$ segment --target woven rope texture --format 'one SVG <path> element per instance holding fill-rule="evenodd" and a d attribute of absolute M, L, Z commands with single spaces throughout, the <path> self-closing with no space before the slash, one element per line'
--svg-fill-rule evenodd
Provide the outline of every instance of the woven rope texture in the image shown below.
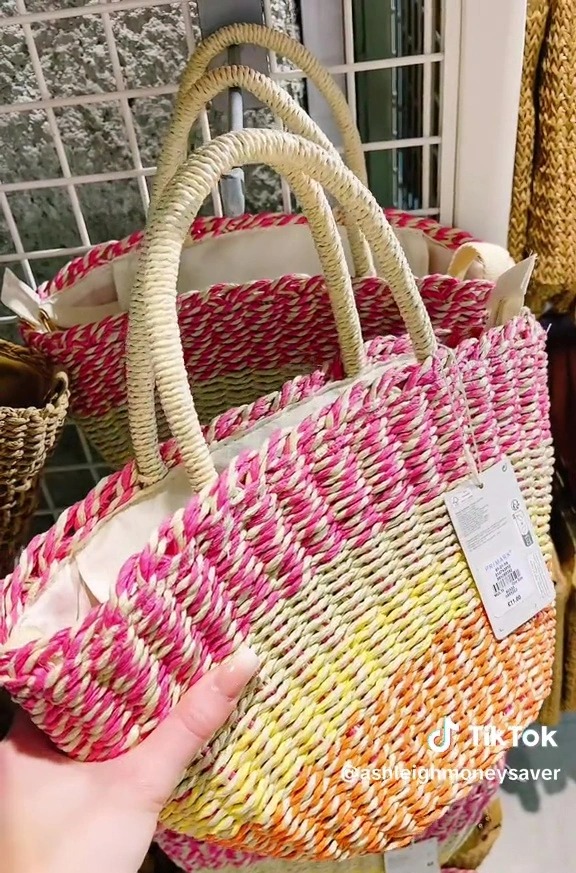
<path fill-rule="evenodd" d="M 372 196 L 349 170 L 319 147 L 288 133 L 253 131 L 218 138 L 188 159 L 169 186 L 161 209 L 152 216 L 131 303 L 130 412 L 139 446 L 138 459 L 100 484 L 27 549 L 4 587 L 0 624 L 1 645 L 30 602 L 53 581 L 54 569 L 85 543 L 96 527 L 143 492 L 142 449 L 156 463 L 155 420 L 148 412 L 153 373 L 175 440 L 162 446 L 153 473 L 158 479 L 182 460 L 193 491 L 187 505 L 155 529 L 146 547 L 125 561 L 106 602 L 97 606 L 75 627 L 63 629 L 49 639 L 0 649 L 0 680 L 58 746 L 75 757 L 94 760 L 117 755 L 151 731 L 195 678 L 247 640 L 263 663 L 232 718 L 189 769 L 160 817 L 165 828 L 265 856 L 327 859 L 376 852 L 413 842 L 471 791 L 466 783 L 436 778 L 425 784 L 396 778 L 348 784 L 341 776 L 344 763 L 358 768 L 431 767 L 462 770 L 498 766 L 501 750 L 475 745 L 468 725 L 527 726 L 536 716 L 549 691 L 554 644 L 554 608 L 547 609 L 502 641 L 495 640 L 443 501 L 447 490 L 470 476 L 470 446 L 483 470 L 507 455 L 515 469 L 539 542 L 548 558 L 552 465 L 544 331 L 527 311 L 500 327 L 461 337 L 451 350 L 439 345 L 401 249 Z M 330 302 L 342 352 L 328 368 L 287 382 L 280 391 L 223 414 L 204 433 L 198 425 L 178 336 L 176 285 L 182 247 L 192 220 L 219 175 L 246 162 L 265 162 L 284 172 L 313 174 L 304 201 L 331 292 Z M 319 181 L 352 212 L 390 283 L 408 331 L 362 343 L 353 292 L 334 220 Z M 291 428 L 272 430 L 261 447 L 243 451 L 218 473 L 209 449 L 215 437 L 237 436 L 254 423 L 352 373 L 341 393 Z M 461 726 L 457 741 L 442 753 L 432 752 L 426 740 L 445 716 Z"/>
<path fill-rule="evenodd" d="M 309 279 L 288 276 L 272 282 L 261 281 L 239 286 L 217 286 L 205 294 L 183 294 L 178 298 L 179 316 L 185 359 L 201 422 L 208 422 L 229 408 L 252 402 L 263 395 L 275 390 L 295 375 L 321 367 L 338 353 L 337 337 L 322 276 Z M 28 344 L 65 368 L 70 378 L 73 416 L 108 463 L 117 470 L 134 457 L 128 426 L 125 360 L 128 317 L 124 313 L 93 324 L 45 334 L 23 325 L 23 334 Z M 418 285 L 437 333 L 453 345 L 462 335 L 482 329 L 485 319 L 486 302 L 493 287 L 491 282 L 435 276 L 424 278 Z M 356 299 L 365 338 L 403 331 L 403 325 L 388 285 L 379 278 L 355 281 Z M 71 263 L 39 290 L 43 298 L 71 287 L 97 269 L 141 248 L 141 232 L 124 240 L 101 245 Z M 199 240 L 224 234 L 306 222 L 302 216 L 265 214 L 229 219 L 196 219 L 192 225 L 189 238 Z M 419 229 L 429 238 L 453 250 L 471 239 L 470 235 L 406 213 L 389 210 L 385 213 L 394 227 Z M 168 438 L 168 429 L 160 416 L 162 438 Z M 217 333 L 212 330 L 214 323 L 221 326 Z"/>
<path fill-rule="evenodd" d="M 166 855 L 185 873 L 197 873 L 218 869 L 225 873 L 232 873 L 240 867 L 250 866 L 257 873 L 343 873 L 342 862 L 312 862 L 306 865 L 301 862 L 279 861 L 267 861 L 256 856 L 223 848 L 213 843 L 201 843 L 177 833 L 160 827 L 154 839 Z M 472 844 L 479 822 L 484 823 L 492 800 L 499 787 L 498 782 L 483 781 L 474 785 L 468 796 L 451 807 L 444 816 L 424 833 L 422 839 L 437 839 L 440 846 L 440 858 L 449 863 L 455 853 L 467 843 Z M 350 860 L 346 864 L 346 873 L 382 873 L 382 856 L 368 856 Z"/>
<path fill-rule="evenodd" d="M 26 540 L 28 527 L 38 502 L 41 473 L 63 426 L 68 406 L 67 380 L 61 375 L 56 376 L 51 367 L 37 354 L 5 342 L 0 342 L 0 578 L 12 569 L 16 557 Z"/>
<path fill-rule="evenodd" d="M 360 767 L 424 760 L 425 739 L 444 714 L 461 723 L 528 724 L 548 694 L 554 634 L 553 610 L 546 611 L 502 643 L 495 642 L 441 500 L 445 489 L 468 473 L 461 456 L 467 416 L 460 406 L 446 419 L 456 381 L 463 375 L 483 467 L 506 452 L 511 456 L 540 541 L 547 552 L 552 457 L 548 426 L 544 333 L 530 318 L 521 318 L 478 339 L 460 343 L 453 366 L 395 369 L 369 387 L 358 388 L 317 421 L 306 421 L 295 435 L 274 439 L 261 456 L 252 453 L 223 475 L 211 491 L 211 515 L 204 498 L 192 499 L 178 525 L 165 524 L 149 547 L 125 565 L 110 603 L 94 610 L 78 630 L 62 632 L 50 645 L 0 655 L 0 679 L 65 752 L 98 759 L 119 753 L 155 724 L 193 679 L 248 638 L 263 658 L 264 670 L 242 702 L 236 719 L 213 741 L 210 754 L 193 765 L 164 817 L 166 825 L 203 838 L 211 835 L 264 855 L 290 849 L 301 855 L 339 854 L 352 843 L 371 851 L 412 839 L 464 793 L 461 786 L 431 785 L 427 792 L 375 784 L 359 794 L 342 784 L 340 770 L 347 757 Z M 5 585 L 0 640 L 5 639 L 27 602 L 49 583 L 51 566 L 87 538 L 92 529 L 139 492 L 137 470 L 132 465 L 98 485 L 86 500 L 66 512 L 50 532 L 34 541 Z M 431 764 L 453 767 L 496 765 L 493 752 L 463 746 Z M 222 438 L 268 412 L 257 405 L 217 419 L 210 431 Z M 326 383 L 326 375 L 318 373 L 287 386 L 267 409 L 308 395 Z M 387 360 L 408 350 L 406 338 L 375 340 L 368 348 L 372 360 Z M 172 467 L 179 457 L 172 443 L 164 447 L 164 460 Z M 45 659 L 54 664 L 48 689 L 43 682 Z M 258 504 L 260 523 L 244 527 Z M 232 809 L 252 821 L 238 828 Z M 354 834 L 345 832 L 351 817 L 358 825 Z M 153 681 L 154 695 L 144 693 Z"/>
<path fill-rule="evenodd" d="M 570 310 L 576 297 L 576 270 L 574 258 L 576 243 L 576 126 L 574 122 L 574 107 L 576 103 L 576 84 L 574 78 L 574 68 L 576 64 L 576 18 L 572 0 L 529 0 L 513 196 L 508 247 L 515 258 L 520 259 L 534 251 L 538 257 L 534 278 L 529 292 L 528 303 L 537 315 L 541 314 L 546 304 L 551 303 L 560 311 Z"/>

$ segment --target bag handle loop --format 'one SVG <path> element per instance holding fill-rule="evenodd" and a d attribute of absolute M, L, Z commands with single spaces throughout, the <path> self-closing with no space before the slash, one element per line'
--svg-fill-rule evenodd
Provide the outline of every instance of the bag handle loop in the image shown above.
<path fill-rule="evenodd" d="M 283 89 L 262 73 L 245 66 L 223 66 L 207 72 L 187 91 L 185 98 L 177 102 L 168 133 L 163 144 L 155 176 L 151 207 L 152 211 L 161 200 L 167 185 L 187 155 L 188 134 L 206 104 L 222 91 L 232 87 L 242 88 L 252 93 L 263 103 L 269 106 L 293 132 L 311 140 L 339 158 L 338 152 L 328 138 L 298 103 Z M 354 222 L 347 222 L 349 226 L 349 239 L 356 276 L 375 276 L 375 271 L 372 256 L 363 236 Z"/>
<path fill-rule="evenodd" d="M 476 262 L 480 263 L 483 274 L 482 278 L 494 282 L 504 273 L 514 265 L 514 261 L 506 249 L 494 244 L 478 242 L 474 241 L 462 244 L 454 254 L 447 271 L 447 275 L 460 280 L 464 279 L 471 266 Z"/>
<path fill-rule="evenodd" d="M 366 165 L 361 138 L 345 97 L 332 76 L 306 47 L 283 32 L 261 24 L 233 23 L 222 28 L 199 42 L 188 61 L 182 76 L 176 102 L 177 107 L 185 100 L 189 90 L 207 70 L 211 62 L 230 47 L 237 45 L 254 45 L 272 52 L 287 59 L 297 66 L 322 94 L 332 111 L 342 136 L 346 164 L 364 184 L 368 185 Z"/>
<path fill-rule="evenodd" d="M 252 163 L 267 164 L 287 177 L 307 216 L 325 275 L 336 323 L 343 362 L 348 376 L 360 374 L 366 361 L 356 303 L 335 219 L 321 185 L 355 216 L 375 254 L 382 274 L 391 287 L 420 363 L 437 352 L 437 344 L 431 324 L 401 246 L 373 196 L 350 170 L 320 147 L 295 135 L 269 130 L 248 130 L 224 135 L 201 147 L 183 164 L 165 192 L 161 207 L 153 212 L 146 233 L 146 241 L 138 267 L 138 279 L 131 303 L 127 364 L 131 431 L 141 481 L 151 484 L 167 474 L 160 456 L 153 398 L 153 375 L 166 418 L 178 445 L 193 489 L 197 491 L 212 483 L 217 475 L 197 417 L 188 382 L 177 317 L 177 278 L 182 247 L 190 225 L 219 178 L 233 167 Z"/>

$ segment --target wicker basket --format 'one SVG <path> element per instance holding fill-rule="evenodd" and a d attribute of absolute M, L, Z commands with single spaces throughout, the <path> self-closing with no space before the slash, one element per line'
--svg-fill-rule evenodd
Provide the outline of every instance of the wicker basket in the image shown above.
<path fill-rule="evenodd" d="M 45 360 L 35 353 L 7 342 L 0 342 L 0 579 L 11 570 L 18 552 L 25 542 L 30 522 L 38 501 L 40 477 L 46 461 L 53 448 L 63 426 L 68 407 L 68 389 L 66 376 L 47 365 Z"/>
<path fill-rule="evenodd" d="M 302 138 L 277 131 L 252 130 L 224 135 L 195 151 L 170 187 L 171 200 L 153 218 L 132 303 L 130 344 L 134 435 L 140 442 L 139 463 L 106 479 L 29 548 L 10 581 L 11 608 L 0 627 L 0 679 L 60 748 L 77 759 L 100 760 L 117 755 L 138 741 L 163 717 L 193 677 L 247 638 L 267 668 L 245 693 L 236 718 L 210 742 L 210 752 L 189 767 L 176 795 L 161 814 L 164 826 L 190 837 L 269 856 L 327 859 L 358 851 L 376 852 L 417 838 L 470 790 L 461 782 L 376 780 L 367 787 L 345 784 L 342 766 L 439 765 L 426 740 L 441 717 L 462 723 L 460 741 L 440 760 L 457 769 L 496 766 L 501 751 L 478 750 L 465 729 L 487 713 L 487 691 L 491 718 L 529 725 L 549 692 L 554 640 L 554 609 L 545 610 L 503 642 L 494 641 L 441 497 L 450 486 L 470 477 L 469 442 L 475 444 L 480 468 L 492 466 L 504 447 L 514 466 L 543 549 L 548 554 L 551 461 L 543 330 L 528 313 L 442 351 L 405 259 L 375 200 L 340 162 Z M 233 410 L 213 423 L 223 445 L 226 426 L 239 444 L 249 425 L 272 424 L 275 430 L 259 449 L 242 449 L 219 474 L 194 409 L 179 337 L 175 293 L 181 246 L 198 209 L 218 178 L 243 163 L 266 163 L 285 171 L 308 213 L 330 291 L 341 354 L 329 372 L 303 376 L 245 410 Z M 165 461 L 174 468 L 180 457 L 192 498 L 146 536 L 144 549 L 122 535 L 117 542 L 134 552 L 119 572 L 109 571 L 109 601 L 88 607 L 82 620 L 38 639 L 18 622 L 29 604 L 29 589 L 49 591 L 61 561 L 95 539 L 92 529 L 166 475 Z M 383 336 L 364 344 L 351 280 L 329 203 L 304 177 L 303 166 L 355 215 L 394 291 L 411 336 Z M 279 415 L 342 381 L 342 370 L 352 380 L 334 400 L 325 391 L 321 410 L 302 405 L 303 422 L 283 428 Z M 158 453 L 152 374 L 176 438 Z M 101 551 L 121 561 L 122 552 L 109 544 Z M 46 678 L 47 658 L 58 665 Z M 88 559 L 84 574 L 97 566 Z"/>
<path fill-rule="evenodd" d="M 37 504 L 40 476 L 63 425 L 68 407 L 68 390 L 66 377 L 61 373 L 56 373 L 38 354 L 0 339 L 0 580 L 10 571 L 18 552 L 25 542 L 30 522 Z M 7 733 L 11 720 L 13 707 L 7 694 L 0 688 L 0 739 Z"/>

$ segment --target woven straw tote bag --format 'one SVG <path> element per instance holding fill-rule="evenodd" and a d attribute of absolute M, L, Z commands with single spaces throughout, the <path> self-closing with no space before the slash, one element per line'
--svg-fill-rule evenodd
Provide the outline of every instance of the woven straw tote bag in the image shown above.
<path fill-rule="evenodd" d="M 41 356 L 21 347 L 0 340 L 0 579 L 12 570 L 16 557 L 26 540 L 30 523 L 38 502 L 41 474 L 63 426 L 68 406 L 67 380 L 63 373 L 55 371 Z"/>
<path fill-rule="evenodd" d="M 426 785 L 394 779 L 349 785 L 342 778 L 342 766 L 496 767 L 502 751 L 473 744 L 467 725 L 529 725 L 549 690 L 554 641 L 554 610 L 549 607 L 502 641 L 495 640 L 445 509 L 444 492 L 471 475 L 470 445 L 476 443 L 477 463 L 483 470 L 507 454 L 513 464 L 542 548 L 549 555 L 548 527 L 552 468 L 544 332 L 528 312 L 450 349 L 439 344 L 400 246 L 372 195 L 341 162 L 295 134 L 255 130 L 222 136 L 197 151 L 179 170 L 148 227 L 131 304 L 128 366 L 131 425 L 137 461 L 107 479 L 28 547 L 4 586 L 0 625 L 0 681 L 58 746 L 74 757 L 97 761 L 123 752 L 154 728 L 195 678 L 247 640 L 264 664 L 233 717 L 191 765 L 160 819 L 169 830 L 262 854 L 320 859 L 380 851 L 412 842 L 472 789 L 467 783 L 432 778 Z M 178 333 L 177 280 L 182 244 L 203 201 L 220 176 L 245 163 L 266 163 L 286 175 L 307 215 L 325 275 L 341 353 L 330 368 L 295 378 L 250 405 L 228 411 L 203 431 L 195 411 Z M 353 288 L 333 214 L 318 182 L 355 218 L 393 292 L 408 333 L 363 341 Z M 464 731 L 445 753 L 432 753 L 426 739 L 442 717 L 451 717 Z M 154 384 L 175 439 L 159 448 L 154 410 Z M 51 615 L 50 598 L 72 595 L 69 620 Z"/>
<path fill-rule="evenodd" d="M 30 523 L 38 503 L 41 473 L 63 427 L 68 405 L 68 393 L 67 380 L 63 373 L 54 371 L 38 354 L 0 339 L 0 579 L 12 570 L 17 556 L 27 539 Z M 0 689 L 0 739 L 6 734 L 11 720 L 12 706 L 5 692 Z"/>
<path fill-rule="evenodd" d="M 228 219 L 196 219 L 192 224 L 180 268 L 178 308 L 186 365 L 200 419 L 204 424 L 231 407 L 254 401 L 259 395 L 279 388 L 287 378 L 322 367 L 337 354 L 337 338 L 324 283 L 304 215 L 269 214 Z M 18 313 L 27 317 L 22 330 L 27 343 L 66 367 L 71 379 L 73 416 L 109 464 L 118 469 L 135 455 L 129 433 L 125 365 L 129 297 L 143 237 L 140 232 L 122 241 L 98 246 L 63 269 L 53 280 L 39 289 L 35 308 Z M 205 71 L 215 54 L 233 42 L 257 42 L 296 62 L 328 100 L 341 129 L 346 161 L 363 182 L 366 178 L 363 150 L 344 97 L 330 76 L 301 44 L 265 27 L 243 25 L 225 29 L 199 45 L 184 74 L 172 122 L 158 165 L 152 209 L 185 155 L 188 133 L 203 106 L 222 89 L 236 84 L 256 93 L 292 129 L 334 152 L 330 142 L 291 98 L 260 73 L 241 67 Z M 512 264 L 508 255 L 498 248 L 475 243 L 469 234 L 439 225 L 436 221 L 390 210 L 386 216 L 414 249 L 420 290 L 436 329 L 455 339 L 461 331 L 482 330 L 497 277 Z M 388 285 L 374 274 L 369 254 L 352 225 L 348 260 L 354 274 L 357 303 L 365 338 L 400 332 L 403 328 Z M 169 431 L 157 404 L 161 437 L 167 437 Z"/>

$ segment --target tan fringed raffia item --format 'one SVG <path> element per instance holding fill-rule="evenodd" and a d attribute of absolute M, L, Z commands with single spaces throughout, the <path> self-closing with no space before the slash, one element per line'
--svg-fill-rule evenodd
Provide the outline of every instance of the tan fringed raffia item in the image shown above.
<path fill-rule="evenodd" d="M 543 704 L 538 721 L 544 725 L 553 726 L 558 724 L 562 715 L 562 699 L 564 684 L 564 664 L 566 653 L 566 616 L 567 606 L 572 589 L 571 576 L 566 573 L 560 562 L 558 555 L 554 549 L 552 553 L 551 570 L 556 592 L 556 637 L 552 684 L 550 695 Z"/>
<path fill-rule="evenodd" d="M 56 371 L 37 354 L 8 342 L 0 341 L 0 580 L 10 571 L 18 552 L 25 542 L 28 526 L 37 504 L 41 473 L 64 423 L 68 407 L 68 387 L 65 375 Z"/>
<path fill-rule="evenodd" d="M 518 260 L 533 252 L 537 254 L 538 260 L 527 302 L 538 316 L 549 301 L 559 311 L 569 311 L 576 298 L 576 261 L 573 254 L 576 249 L 576 126 L 575 121 L 576 91 L 574 73 L 576 66 L 576 17 L 573 0 L 529 0 L 516 153 L 514 184 L 508 245 L 512 256 Z"/>

